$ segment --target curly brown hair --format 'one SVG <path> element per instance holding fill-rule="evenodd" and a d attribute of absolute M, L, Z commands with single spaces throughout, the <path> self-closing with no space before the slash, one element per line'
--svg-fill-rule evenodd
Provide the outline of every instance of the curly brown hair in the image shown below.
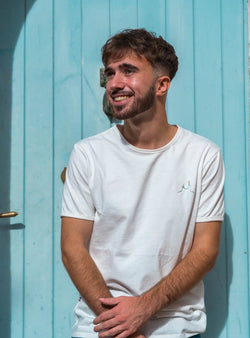
<path fill-rule="evenodd" d="M 161 36 L 157 37 L 155 33 L 146 31 L 145 29 L 127 29 L 109 38 L 102 48 L 102 60 L 104 65 L 106 66 L 110 59 L 120 59 L 126 55 L 132 52 L 139 56 L 144 56 L 154 69 L 162 71 L 167 74 L 172 81 L 177 71 L 178 67 L 178 58 L 176 55 L 174 47 L 163 39 Z"/>

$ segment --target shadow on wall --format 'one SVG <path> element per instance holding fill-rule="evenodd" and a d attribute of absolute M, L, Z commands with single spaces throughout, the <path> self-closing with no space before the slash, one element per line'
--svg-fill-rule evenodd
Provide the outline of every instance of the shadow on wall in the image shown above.
<path fill-rule="evenodd" d="M 0 185 L 0 213 L 10 211 L 10 163 L 11 125 L 12 81 L 13 56 L 18 38 L 26 18 L 26 13 L 28 13 L 36 0 L 10 0 L 1 2 L 0 9 L 0 152 L 1 156 L 0 167 L 1 176 Z M 11 311 L 10 306 L 11 302 L 10 285 L 10 231 L 8 227 L 9 223 L 8 219 L 1 219 L 0 222 L 0 299 L 0 337 L 11 338 Z"/>
<path fill-rule="evenodd" d="M 228 299 L 233 272 L 232 260 L 233 244 L 232 226 L 228 215 L 226 213 L 222 229 L 220 251 L 215 268 L 211 271 L 205 279 L 205 297 L 207 313 L 207 329 L 206 333 L 202 335 L 202 338 L 218 338 L 225 327 L 228 315 Z"/>

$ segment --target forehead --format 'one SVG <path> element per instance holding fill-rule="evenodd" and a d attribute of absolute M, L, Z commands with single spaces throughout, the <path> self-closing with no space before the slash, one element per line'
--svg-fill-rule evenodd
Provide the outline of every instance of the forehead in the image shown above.
<path fill-rule="evenodd" d="M 107 63 L 106 68 L 114 68 L 124 64 L 131 65 L 135 66 L 140 69 L 143 68 L 148 68 L 152 69 L 152 67 L 151 65 L 143 55 L 138 55 L 133 52 L 132 52 L 125 55 L 120 58 L 114 58 L 110 57 Z"/>

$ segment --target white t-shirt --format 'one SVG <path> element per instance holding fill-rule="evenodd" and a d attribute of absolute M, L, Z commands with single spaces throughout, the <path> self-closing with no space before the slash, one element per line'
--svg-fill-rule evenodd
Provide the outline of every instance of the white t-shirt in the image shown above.
<path fill-rule="evenodd" d="M 116 125 L 105 132 L 78 142 L 73 149 L 68 166 L 64 191 L 61 216 L 95 220 L 89 250 L 113 296 L 128 295 L 139 295 L 149 289 L 170 272 L 185 256 L 191 249 L 196 222 L 222 221 L 224 213 L 223 193 L 224 167 L 219 148 L 209 140 L 183 129 L 179 126 L 175 137 L 166 145 L 157 149 L 146 149 L 138 148 L 128 143 L 121 134 Z M 206 316 L 204 306 L 203 284 L 201 281 L 181 298 L 153 316 L 141 330 L 147 338 L 185 338 L 204 331 L 206 327 Z M 92 322 L 95 316 L 82 299 L 75 307 L 76 322 L 71 336 L 88 338 L 97 337 L 93 330 Z"/>

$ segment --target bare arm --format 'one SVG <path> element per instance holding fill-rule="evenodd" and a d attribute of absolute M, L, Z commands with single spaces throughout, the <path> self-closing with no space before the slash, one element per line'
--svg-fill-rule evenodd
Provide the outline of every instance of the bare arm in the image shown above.
<path fill-rule="evenodd" d="M 127 337 L 145 323 L 151 317 L 157 312 L 164 307 L 183 296 L 186 292 L 197 284 L 212 268 L 215 264 L 219 249 L 219 245 L 221 226 L 221 222 L 196 223 L 193 245 L 191 250 L 187 255 L 172 271 L 169 275 L 165 277 L 149 290 L 139 297 L 121 297 L 110 299 L 102 299 L 103 304 L 115 305 L 112 309 L 98 316 L 93 323 L 98 324 L 95 329 L 98 333 L 105 328 L 108 331 L 99 333 L 99 337 L 106 337 L 114 335 L 118 338 L 123 338 Z"/>
<path fill-rule="evenodd" d="M 208 222 L 204 223 L 197 223 L 195 229 L 194 239 L 191 251 L 189 253 L 175 268 L 168 276 L 164 278 L 151 289 L 142 296 L 148 302 L 153 302 L 151 310 L 153 314 L 162 308 L 170 304 L 182 296 L 199 282 L 212 269 L 216 262 L 216 260 L 219 250 L 219 246 L 221 226 L 221 222 Z"/>
<path fill-rule="evenodd" d="M 108 289 L 102 276 L 95 263 L 89 254 L 88 249 L 88 244 L 92 233 L 93 225 L 93 221 L 84 220 L 68 217 L 62 217 L 61 243 L 62 257 L 64 265 L 77 289 L 93 312 L 98 315 L 108 308 L 98 300 L 102 297 L 108 298 L 112 296 Z M 137 331 L 130 338 L 146 338 Z"/>
<path fill-rule="evenodd" d="M 88 252 L 88 244 L 92 233 L 93 225 L 93 221 L 79 219 L 68 217 L 62 217 L 61 243 L 62 257 L 63 262 L 72 280 L 79 292 L 85 300 L 88 305 L 92 310 L 97 315 L 107 309 L 107 307 L 103 306 L 99 300 L 100 297 L 112 297 L 98 268 Z"/>

